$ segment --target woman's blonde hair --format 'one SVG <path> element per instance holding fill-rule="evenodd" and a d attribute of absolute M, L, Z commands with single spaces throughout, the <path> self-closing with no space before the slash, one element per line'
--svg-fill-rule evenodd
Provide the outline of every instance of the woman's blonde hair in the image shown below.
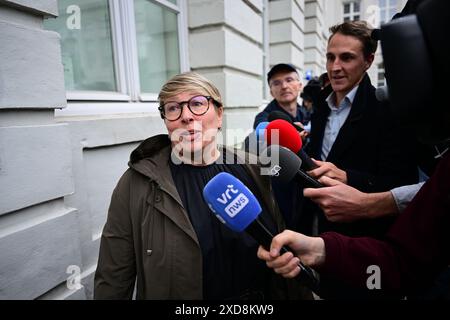
<path fill-rule="evenodd" d="M 158 97 L 159 103 L 161 107 L 163 105 L 175 96 L 181 93 L 190 92 L 212 97 L 213 98 L 215 107 L 218 108 L 223 106 L 222 98 L 218 89 L 213 83 L 203 76 L 197 73 L 193 72 L 187 72 L 176 75 L 167 81 L 162 87 Z"/>

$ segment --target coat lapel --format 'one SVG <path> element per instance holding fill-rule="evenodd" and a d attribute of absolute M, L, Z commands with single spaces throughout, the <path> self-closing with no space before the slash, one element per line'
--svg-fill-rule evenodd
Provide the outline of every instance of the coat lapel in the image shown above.
<path fill-rule="evenodd" d="M 160 177 L 157 182 L 161 191 L 167 194 L 170 197 L 161 197 L 162 200 L 154 202 L 155 208 L 164 214 L 186 233 L 199 245 L 199 242 L 197 236 L 189 218 L 188 214 L 185 209 L 172 177 L 172 175 L 169 164 L 170 150 L 172 149 L 168 146 L 167 150 L 163 150 L 155 157 L 155 161 L 160 164 L 158 167 L 158 172 Z"/>
<path fill-rule="evenodd" d="M 322 144 L 324 136 L 325 127 L 330 113 L 330 110 L 324 101 L 325 105 L 322 104 L 321 108 L 313 113 L 312 124 L 312 130 L 311 134 L 312 138 L 311 142 L 313 142 L 310 147 L 311 151 L 310 153 L 313 158 L 320 160 L 321 158 L 321 154 Z"/>
<path fill-rule="evenodd" d="M 367 73 L 364 78 L 361 82 L 356 94 L 348 117 L 341 128 L 331 149 L 326 160 L 332 162 L 336 162 L 347 149 L 350 148 L 354 140 L 358 135 L 359 130 L 356 128 L 361 125 L 361 120 L 363 116 L 364 111 L 368 102 L 368 90 L 370 86 L 370 80 Z"/>
<path fill-rule="evenodd" d="M 326 99 L 331 92 L 332 92 L 331 85 L 330 85 L 320 91 L 320 95 L 318 101 L 317 106 L 311 116 L 311 139 L 309 143 L 306 147 L 307 153 L 314 158 L 320 160 L 321 158 L 321 151 L 324 132 L 327 120 L 330 113 L 330 110 L 326 103 Z"/>
<path fill-rule="evenodd" d="M 149 195 L 147 202 L 151 204 L 159 211 L 166 216 L 189 236 L 198 244 L 199 244 L 196 234 L 174 183 L 169 165 L 171 149 L 170 144 L 168 144 L 151 156 L 144 159 L 133 165 L 134 169 L 140 172 L 156 182 L 158 188 L 153 195 Z M 164 192 L 167 196 L 162 197 L 161 192 Z"/>

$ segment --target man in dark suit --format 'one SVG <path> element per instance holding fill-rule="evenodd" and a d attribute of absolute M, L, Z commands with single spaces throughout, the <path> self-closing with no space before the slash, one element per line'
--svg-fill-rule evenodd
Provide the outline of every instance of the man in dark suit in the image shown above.
<path fill-rule="evenodd" d="M 319 167 L 308 173 L 315 178 L 326 176 L 340 181 L 365 192 L 378 192 L 390 190 L 395 187 L 418 182 L 417 164 L 412 149 L 413 139 L 396 123 L 387 104 L 379 102 L 375 96 L 375 91 L 366 72 L 373 62 L 377 44 L 371 37 L 371 31 L 364 21 L 346 22 L 332 27 L 327 49 L 327 71 L 331 84 L 322 91 L 322 96 L 312 117 L 311 139 L 307 151 L 316 161 Z M 319 234 L 326 231 L 335 231 L 350 236 L 368 236 L 379 237 L 385 233 L 394 218 L 363 219 L 350 223 L 333 223 L 327 220 L 323 212 L 315 205 L 306 200 L 303 212 L 304 225 L 301 230 L 311 234 L 310 224 L 313 216 L 316 214 Z M 342 290 L 339 286 L 323 279 L 324 285 L 332 291 L 326 290 L 328 297 L 335 298 L 342 295 L 347 298 L 352 297 L 351 293 Z"/>
<path fill-rule="evenodd" d="M 314 177 L 327 176 L 345 183 L 365 192 L 373 192 L 386 191 L 398 186 L 415 183 L 418 179 L 416 161 L 409 147 L 412 143 L 406 132 L 402 131 L 391 114 L 389 106 L 378 101 L 375 96 L 375 91 L 366 72 L 373 62 L 377 44 L 371 37 L 371 31 L 365 22 L 345 22 L 330 29 L 331 33 L 327 50 L 327 70 L 331 85 L 324 89 L 321 99 L 312 117 L 311 140 L 307 150 L 310 156 L 317 160 L 318 168 L 309 173 Z M 319 231 L 338 229 L 347 234 L 357 236 L 378 233 L 375 221 L 361 221 L 363 228 L 357 228 L 352 224 L 346 225 L 342 224 L 334 225 L 326 221 L 322 213 L 319 220 Z"/>

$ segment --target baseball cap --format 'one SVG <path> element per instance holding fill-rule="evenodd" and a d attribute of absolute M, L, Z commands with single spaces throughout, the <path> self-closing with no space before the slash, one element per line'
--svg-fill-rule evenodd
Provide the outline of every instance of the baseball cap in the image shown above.
<path fill-rule="evenodd" d="M 267 75 L 267 80 L 269 84 L 270 80 L 276 73 L 284 71 L 291 72 L 296 72 L 298 75 L 298 72 L 296 68 L 291 64 L 280 63 L 273 66 L 270 70 Z"/>

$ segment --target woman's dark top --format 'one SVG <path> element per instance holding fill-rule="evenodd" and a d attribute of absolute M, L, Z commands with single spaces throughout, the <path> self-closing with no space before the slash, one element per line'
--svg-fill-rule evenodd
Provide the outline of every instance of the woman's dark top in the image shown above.
<path fill-rule="evenodd" d="M 205 166 L 195 166 L 184 164 L 177 165 L 170 161 L 171 172 L 177 189 L 198 238 L 203 257 L 203 283 L 204 299 L 255 299 L 270 298 L 269 286 L 270 270 L 263 261 L 259 260 L 256 255 L 258 244 L 248 234 L 234 232 L 219 221 L 211 211 L 203 198 L 203 188 L 214 176 L 221 172 L 228 172 L 234 176 L 250 189 L 257 199 L 262 199 L 252 179 L 246 171 L 245 167 L 239 164 L 226 164 L 223 149 L 220 157 L 215 163 Z M 262 212 L 259 216 L 273 233 L 275 230 L 275 224 L 264 204 L 260 201 Z"/>

